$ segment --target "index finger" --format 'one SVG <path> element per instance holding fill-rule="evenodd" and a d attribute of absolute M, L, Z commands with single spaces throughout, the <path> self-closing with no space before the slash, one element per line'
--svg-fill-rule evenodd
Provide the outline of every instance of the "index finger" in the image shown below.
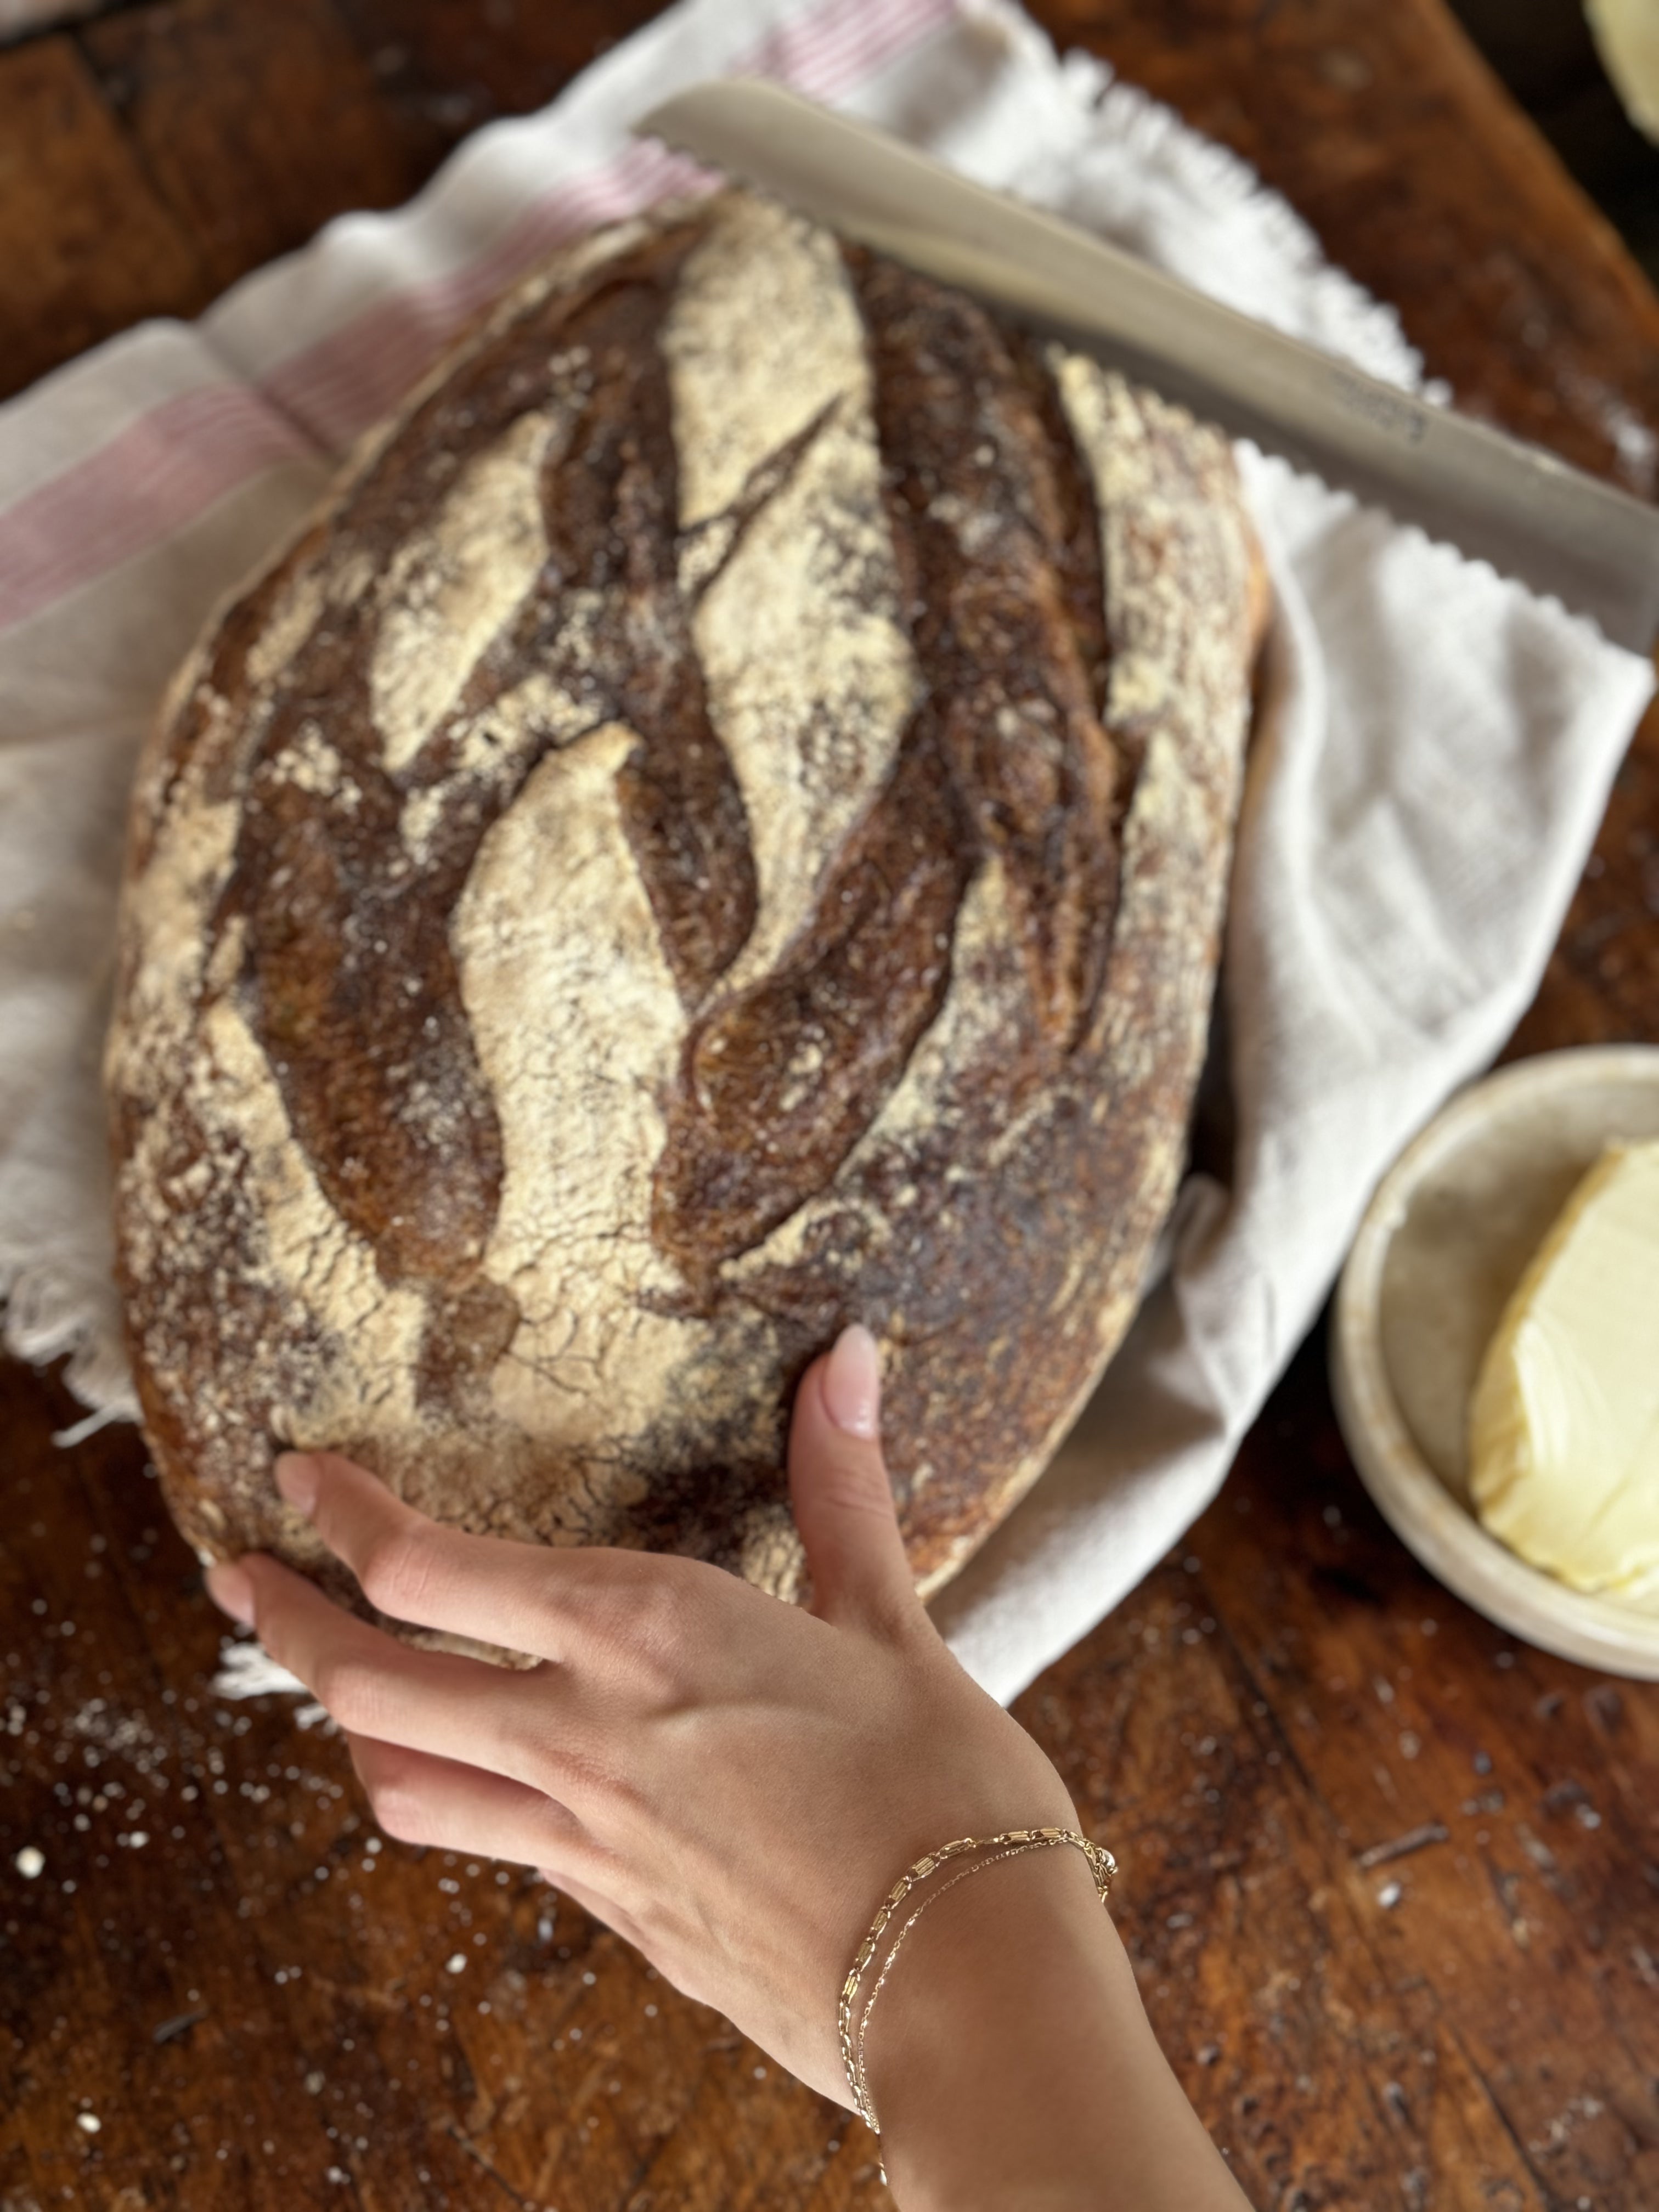
<path fill-rule="evenodd" d="M 276 1462 L 276 1485 L 289 1503 L 307 1516 L 325 1544 L 351 1569 L 370 1604 L 388 1618 L 562 1663 L 615 1638 L 615 1626 L 605 1627 L 606 1600 L 693 1563 L 590 1546 L 550 1546 L 474 1534 L 433 1519 L 396 1497 L 381 1480 L 337 1454 L 289 1454 Z"/>

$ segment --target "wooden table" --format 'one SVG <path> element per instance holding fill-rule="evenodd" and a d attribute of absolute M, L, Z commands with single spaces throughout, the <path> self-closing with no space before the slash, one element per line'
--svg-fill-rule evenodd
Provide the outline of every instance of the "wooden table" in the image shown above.
<path fill-rule="evenodd" d="M 885 2203 L 867 2136 L 528 1876 L 377 1839 L 337 1738 L 296 1731 L 288 1701 L 228 1705 L 208 1693 L 220 1629 L 130 1431 L 59 1451 L 50 1434 L 76 1411 L 55 1382 L 0 1368 L 0 2212 L 452 2208 L 620 2212 L 747 2206 L 828 2212 Z M 1275 1394 L 1218 1504 L 1115 1616 L 1042 1679 L 1018 1707 L 1126 1869 L 1115 1908 L 1154 2021 L 1189 2092 L 1259 2207 L 1632 2212 L 1659 2201 L 1659 1690 L 1613 1683 L 1515 1645 L 1430 1582 L 1377 1521 L 1344 1455 L 1315 1342 Z M 538 104 L 603 44 L 653 11 L 638 0 L 185 0 L 134 6 L 0 55 L 0 382 L 9 390 L 145 313 L 189 312 L 340 208 L 397 202 L 459 136 L 493 113 Z M 1039 13 L 1244 154 L 1293 199 L 1336 258 L 1387 299 L 1462 403 L 1652 493 L 1659 443 L 1659 303 L 1432 0 L 1048 0 Z M 1514 1049 L 1659 1034 L 1659 722 L 1635 744 L 1548 977 Z M 12 1867 L 25 1845 L 45 1855 L 33 1882 Z"/>

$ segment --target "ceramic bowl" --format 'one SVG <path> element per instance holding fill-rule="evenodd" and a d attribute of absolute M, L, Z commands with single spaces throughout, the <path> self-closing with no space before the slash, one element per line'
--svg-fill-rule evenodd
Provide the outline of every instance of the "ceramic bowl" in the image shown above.
<path fill-rule="evenodd" d="M 1376 1190 L 1345 1267 L 1337 1297 L 1331 1349 L 1334 1393 L 1341 1428 L 1366 1488 L 1396 1533 L 1435 1577 L 1490 1620 L 1528 1642 L 1588 1666 L 1632 1677 L 1659 1680 L 1659 1599 L 1583 1594 L 1525 1563 L 1480 1525 L 1468 1498 L 1468 1408 L 1481 1360 L 1514 1287 L 1572 1188 L 1609 1141 L 1659 1138 L 1659 1047 L 1616 1046 L 1576 1048 L 1514 1063 L 1458 1095 L 1407 1149 Z"/>

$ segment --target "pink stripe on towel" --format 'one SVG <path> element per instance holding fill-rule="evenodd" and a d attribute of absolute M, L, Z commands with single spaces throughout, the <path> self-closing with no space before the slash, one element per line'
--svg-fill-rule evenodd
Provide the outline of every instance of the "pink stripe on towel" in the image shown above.
<path fill-rule="evenodd" d="M 557 244 L 604 222 L 622 217 L 696 181 L 700 173 L 654 143 L 635 142 L 596 169 L 557 186 L 536 201 L 473 263 L 386 296 L 337 331 L 292 356 L 259 382 L 208 385 L 163 402 L 0 513 L 0 632 L 36 617 L 90 581 L 167 538 L 242 483 L 286 461 L 335 458 L 398 403 L 460 326 Z M 962 0 L 826 0 L 826 4 L 766 35 L 732 73 L 776 78 L 827 102 L 840 98 L 957 15 Z"/>

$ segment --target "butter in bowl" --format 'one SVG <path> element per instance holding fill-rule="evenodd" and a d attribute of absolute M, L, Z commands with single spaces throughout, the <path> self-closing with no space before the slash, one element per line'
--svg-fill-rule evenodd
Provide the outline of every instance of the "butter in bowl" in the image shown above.
<path fill-rule="evenodd" d="M 1379 1187 L 1358 1234 L 1339 1289 L 1332 1344 L 1333 1380 L 1340 1421 L 1362 1478 L 1385 1517 L 1431 1573 L 1487 1617 L 1534 1644 L 1603 1670 L 1659 1680 L 1659 1048 L 1624 1046 L 1575 1049 L 1516 1063 L 1460 1094 L 1408 1148 Z"/>

